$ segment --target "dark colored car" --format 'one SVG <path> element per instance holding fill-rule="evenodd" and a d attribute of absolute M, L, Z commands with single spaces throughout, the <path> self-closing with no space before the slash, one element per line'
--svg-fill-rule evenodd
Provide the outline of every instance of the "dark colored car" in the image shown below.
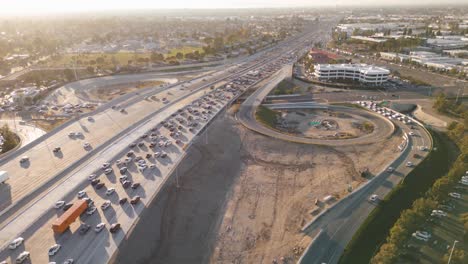
<path fill-rule="evenodd" d="M 91 181 L 91 185 L 94 186 L 98 184 L 99 182 L 100 184 L 100 180 L 98 179 L 94 179 Z"/>
<path fill-rule="evenodd" d="M 152 157 L 152 154 L 148 153 L 147 155 L 146 153 L 146 158 L 148 159 Z"/>
<path fill-rule="evenodd" d="M 140 200 L 141 199 L 140 196 L 136 196 L 129 202 L 134 205 L 138 203 Z"/>
<path fill-rule="evenodd" d="M 61 148 L 59 147 L 57 147 L 52 150 L 54 151 L 52 152 L 57 153 L 61 151 Z"/>
<path fill-rule="evenodd" d="M 82 235 L 86 234 L 89 230 L 90 230 L 91 226 L 87 224 L 83 224 L 79 229 L 79 233 Z"/>
<path fill-rule="evenodd" d="M 140 185 L 140 183 L 133 183 L 131 186 L 132 189 L 137 189 Z"/>
<path fill-rule="evenodd" d="M 133 153 L 135 152 L 131 151 L 127 153 L 126 156 L 129 157 L 133 156 L 135 154 Z"/>
<path fill-rule="evenodd" d="M 65 204 L 63 208 L 63 211 L 66 211 L 73 206 L 73 203 L 68 203 L 70 204 Z"/>
<path fill-rule="evenodd" d="M 113 233 L 117 232 L 120 228 L 120 224 L 119 223 L 115 223 L 111 225 L 110 229 L 109 229 L 111 233 Z"/>
<path fill-rule="evenodd" d="M 131 186 L 131 182 L 127 180 L 123 182 L 122 185 L 125 189 Z"/>
<path fill-rule="evenodd" d="M 119 201 L 120 206 L 121 205 L 125 204 L 128 200 L 128 199 L 124 197 L 125 198 L 121 198 Z"/>
<path fill-rule="evenodd" d="M 99 183 L 95 185 L 96 190 L 97 189 L 102 189 L 100 188 L 104 187 L 105 184 L 103 183 Z"/>

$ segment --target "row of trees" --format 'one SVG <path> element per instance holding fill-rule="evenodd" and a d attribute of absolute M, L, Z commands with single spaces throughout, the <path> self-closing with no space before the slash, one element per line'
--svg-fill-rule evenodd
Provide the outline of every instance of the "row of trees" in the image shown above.
<path fill-rule="evenodd" d="M 3 144 L 1 148 L 1 153 L 4 153 L 16 147 L 19 143 L 19 139 L 17 135 L 13 132 L 12 132 L 7 124 L 4 125 L 4 126 L 0 128 L 0 133 L 4 140 Z"/>
<path fill-rule="evenodd" d="M 441 93 L 435 99 L 435 101 L 433 107 L 434 108 L 440 113 L 454 116 L 458 118 L 462 118 L 464 126 L 468 128 L 468 107 L 460 102 L 456 100 L 450 99 L 447 98 L 445 94 Z"/>
<path fill-rule="evenodd" d="M 450 170 L 444 177 L 438 179 L 424 197 L 415 200 L 411 208 L 403 211 L 400 217 L 391 229 L 386 241 L 380 248 L 378 252 L 372 259 L 371 263 L 386 264 L 395 263 L 405 250 L 404 246 L 405 242 L 410 238 L 412 233 L 420 227 L 425 221 L 430 212 L 434 209 L 447 198 L 448 193 L 452 191 L 454 187 L 468 168 L 468 135 L 465 135 L 465 124 L 456 122 L 452 122 L 448 127 L 447 135 L 459 146 L 460 154 Z M 461 250 L 455 250 L 452 257 L 451 263 L 456 264 L 468 263 L 468 256 Z M 465 220 L 464 229 L 464 240 L 468 243 L 468 225 Z M 442 109 L 448 106 L 440 106 L 441 99 L 437 98 L 434 105 L 435 108 Z M 443 261 L 447 263 L 448 253 L 443 257 Z M 461 220 L 468 219 L 462 216 Z"/>

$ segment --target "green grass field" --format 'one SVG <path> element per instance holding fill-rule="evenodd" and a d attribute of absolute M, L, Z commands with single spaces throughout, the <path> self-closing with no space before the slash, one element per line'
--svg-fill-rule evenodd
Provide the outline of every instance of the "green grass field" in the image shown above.
<path fill-rule="evenodd" d="M 431 188 L 435 180 L 445 175 L 449 170 L 455 159 L 458 154 L 458 151 L 446 136 L 439 133 L 433 132 L 434 146 L 437 150 L 431 152 L 426 159 L 422 162 L 410 173 L 406 177 L 403 183 L 400 184 L 386 196 L 384 200 L 374 209 L 356 233 L 346 248 L 340 259 L 339 263 L 343 264 L 368 263 L 388 236 L 389 231 L 399 217 L 401 212 L 406 209 L 410 208 L 414 200 L 423 196 L 425 192 Z"/>
<path fill-rule="evenodd" d="M 277 116 L 278 114 L 274 111 L 264 106 L 259 106 L 255 114 L 257 119 L 258 120 L 268 126 L 274 128 L 276 124 L 277 120 Z"/>

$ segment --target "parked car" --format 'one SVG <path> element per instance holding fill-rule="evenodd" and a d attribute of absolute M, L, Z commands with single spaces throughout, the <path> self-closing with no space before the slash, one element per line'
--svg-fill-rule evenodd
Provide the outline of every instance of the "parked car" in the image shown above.
<path fill-rule="evenodd" d="M 458 193 L 453 192 L 449 193 L 449 196 L 455 198 L 460 199 L 461 197 L 462 196 Z"/>
<path fill-rule="evenodd" d="M 87 215 L 91 215 L 94 214 L 95 210 L 96 212 L 96 207 L 92 206 L 94 207 L 89 207 L 86 212 Z"/>
<path fill-rule="evenodd" d="M 29 259 L 30 255 L 30 253 L 28 251 L 24 251 L 20 254 L 19 254 L 15 261 L 17 264 L 21 264 L 22 263 L 26 260 Z"/>
<path fill-rule="evenodd" d="M 140 185 L 140 183 L 133 183 L 131 186 L 132 189 L 137 189 Z"/>
<path fill-rule="evenodd" d="M 66 211 L 73 206 L 73 203 L 69 203 L 69 204 L 64 205 L 63 210 L 64 211 Z"/>
<path fill-rule="evenodd" d="M 121 205 L 125 204 L 128 200 L 125 196 L 123 199 L 122 197 L 119 201 L 120 206 Z"/>
<path fill-rule="evenodd" d="M 102 182 L 101 182 L 97 184 L 96 183 L 95 188 L 99 190 L 100 189 L 104 187 L 106 185 Z"/>
<path fill-rule="evenodd" d="M 106 190 L 106 195 L 108 196 L 112 195 L 115 191 L 115 188 L 110 188 Z"/>
<path fill-rule="evenodd" d="M 86 191 L 82 190 L 83 191 L 79 191 L 77 195 L 78 198 L 80 199 L 86 196 Z"/>

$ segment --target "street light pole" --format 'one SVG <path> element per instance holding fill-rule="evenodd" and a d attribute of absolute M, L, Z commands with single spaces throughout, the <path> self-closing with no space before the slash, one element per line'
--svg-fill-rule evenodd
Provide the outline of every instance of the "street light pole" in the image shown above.
<path fill-rule="evenodd" d="M 447 264 L 450 264 L 451 259 L 455 246 L 458 241 L 456 240 L 455 240 L 452 247 L 451 252 L 449 257 L 448 262 Z"/>

